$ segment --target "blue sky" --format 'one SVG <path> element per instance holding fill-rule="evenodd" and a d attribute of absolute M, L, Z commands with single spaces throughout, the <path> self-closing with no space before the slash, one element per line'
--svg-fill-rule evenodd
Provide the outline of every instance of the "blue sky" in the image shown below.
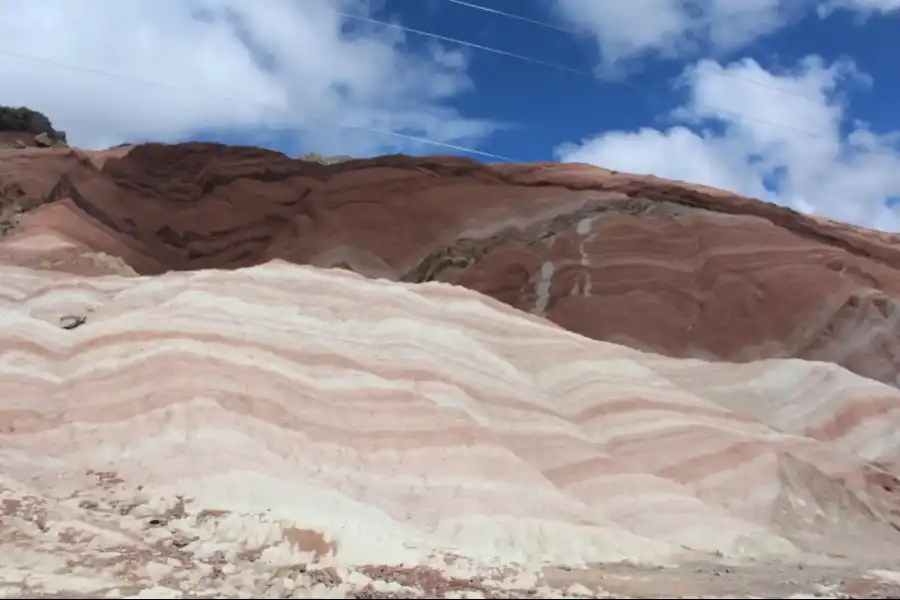
<path fill-rule="evenodd" d="M 292 154 L 313 150 L 362 156 L 391 152 L 465 154 L 490 161 L 499 159 L 576 161 L 707 184 L 785 204 L 799 210 L 888 230 L 900 230 L 900 216 L 891 207 L 900 194 L 900 67 L 900 0 L 517 0 L 466 0 L 495 13 L 448 0 L 164 0 L 113 4 L 105 0 L 0 0 L 0 77 L 5 83 L 0 102 L 43 109 L 79 146 L 102 147 L 128 141 L 200 139 L 267 146 Z M 412 33 L 410 28 L 464 41 L 467 45 Z M 471 44 L 486 46 L 521 58 L 473 48 Z M 497 13 L 509 13 L 546 24 L 540 25 Z M 536 64 L 521 57 L 553 63 L 563 68 Z M 35 30 L 43 31 L 41 44 L 32 43 Z"/>
<path fill-rule="evenodd" d="M 479 145 L 479 149 L 524 161 L 553 160 L 553 148 L 564 142 L 605 131 L 666 124 L 665 114 L 683 102 L 687 92 L 673 85 L 687 64 L 717 51 L 701 41 L 701 48 L 675 60 L 652 56 L 632 62 L 622 76 L 606 78 L 582 76 L 483 51 L 471 50 L 469 72 L 475 88 L 455 103 L 464 114 L 513 122 L 521 127 L 496 132 Z M 861 25 L 857 14 L 842 10 L 823 20 L 810 10 L 801 20 L 734 50 L 712 54 L 723 62 L 748 57 L 767 68 L 790 67 L 811 53 L 823 57 L 828 64 L 843 57 L 850 57 L 875 81 L 870 90 L 846 86 L 854 117 L 866 120 L 881 131 L 900 131 L 900 23 L 900 10 L 891 18 L 871 18 Z M 438 0 L 384 0 L 382 14 L 397 17 L 404 25 L 541 59 L 591 73 L 600 59 L 596 46 L 584 38 Z M 550 3 L 539 0 L 476 0 L 477 4 L 551 23 L 558 23 Z M 739 87 L 753 84 L 737 79 L 729 83 Z"/>

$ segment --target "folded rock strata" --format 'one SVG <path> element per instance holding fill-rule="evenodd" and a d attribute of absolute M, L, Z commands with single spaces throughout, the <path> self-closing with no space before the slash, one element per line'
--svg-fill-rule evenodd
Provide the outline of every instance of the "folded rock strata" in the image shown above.
<path fill-rule="evenodd" d="M 264 150 L 206 144 L 146 145 L 95 152 L 56 148 L 0 150 L 0 592 L 5 597 L 726 597 L 807 597 L 890 597 L 900 591 L 900 397 L 896 340 L 897 236 L 843 225 L 706 188 L 575 165 L 483 165 L 452 157 L 354 159 L 310 156 L 298 161 Z"/>
<path fill-rule="evenodd" d="M 35 230 L 50 229 L 97 252 L 122 259 L 139 273 L 152 274 L 173 270 L 251 266 L 275 259 L 323 267 L 344 267 L 368 276 L 413 282 L 439 280 L 466 286 L 587 336 L 673 356 L 738 361 L 794 357 L 833 362 L 865 376 L 896 386 L 900 372 L 897 236 L 839 224 L 715 190 L 652 178 L 616 173 L 583 165 L 485 165 L 454 157 L 386 157 L 324 165 L 258 149 L 207 144 L 147 145 L 94 153 L 58 149 L 5 151 L 0 166 L 0 181 L 19 186 L 30 212 L 15 217 Z"/>
<path fill-rule="evenodd" d="M 900 537 L 899 459 L 900 391 L 826 363 L 781 359 L 738 364 L 678 360 L 583 337 L 463 288 L 439 283 L 403 284 L 275 261 L 255 268 L 172 273 L 154 277 L 85 277 L 13 267 L 2 268 L 0 344 L 0 465 L 5 513 L 0 546 L 4 582 L 20 582 L 30 593 L 123 594 L 159 585 L 154 594 L 216 593 L 252 595 L 270 589 L 277 574 L 293 569 L 329 569 L 359 583 L 374 564 L 404 564 L 456 573 L 519 573 L 519 585 L 538 586 L 540 568 L 624 560 L 654 562 L 704 560 L 816 560 L 828 555 L 872 562 L 896 554 Z M 215 575 L 217 567 L 242 561 L 249 570 Z M 295 572 L 290 585 L 317 585 L 311 574 Z M 84 322 L 69 330 L 59 327 L 65 315 L 81 315 Z M 68 560 L 80 566 L 60 579 Z"/>

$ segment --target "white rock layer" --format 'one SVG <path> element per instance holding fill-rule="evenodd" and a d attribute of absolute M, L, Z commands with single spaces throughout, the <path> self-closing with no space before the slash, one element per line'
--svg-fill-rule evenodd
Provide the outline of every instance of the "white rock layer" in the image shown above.
<path fill-rule="evenodd" d="M 1 580 L 37 586 L 44 593 L 142 593 L 162 597 L 220 583 L 251 594 L 258 580 L 227 573 L 229 563 L 245 559 L 267 573 L 265 587 L 296 587 L 304 576 L 278 571 L 309 563 L 353 571 L 357 580 L 368 564 L 426 565 L 461 575 L 514 565 L 521 574 L 545 565 L 625 560 L 655 562 L 714 555 L 728 559 L 795 558 L 811 552 L 866 556 L 897 550 L 900 534 L 890 527 L 889 471 L 900 465 L 900 392 L 832 365 L 791 360 L 738 364 L 679 361 L 585 338 L 461 288 L 440 284 L 404 285 L 276 262 L 245 270 L 174 273 L 158 277 L 79 277 L 12 267 L 0 268 L 0 466 L 3 514 L 0 542 Z M 68 331 L 58 325 L 64 316 L 85 316 L 86 322 Z M 187 554 L 207 566 L 184 567 Z M 81 556 L 81 571 L 66 562 Z"/>

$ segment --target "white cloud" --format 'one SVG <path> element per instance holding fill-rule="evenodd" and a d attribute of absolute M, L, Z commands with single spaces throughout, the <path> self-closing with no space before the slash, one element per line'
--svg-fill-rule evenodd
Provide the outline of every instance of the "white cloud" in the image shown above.
<path fill-rule="evenodd" d="M 672 117 L 692 127 L 679 124 L 664 131 L 647 128 L 632 132 L 613 131 L 576 143 L 563 144 L 555 150 L 561 161 L 591 163 L 613 169 L 692 181 L 774 201 L 807 212 L 887 230 L 900 230 L 900 213 L 885 206 L 886 199 L 900 197 L 900 132 L 880 135 L 871 131 L 865 123 L 848 121 L 840 86 L 869 84 L 868 79 L 848 60 L 826 65 L 819 57 L 808 57 L 790 73 L 776 74 L 747 59 L 724 66 L 710 60 L 700 61 L 685 72 L 681 79 L 689 93 L 687 102 L 672 113 Z M 735 86 L 725 74 L 762 83 L 757 86 Z"/>
<path fill-rule="evenodd" d="M 626 2 L 614 2 L 591 0 L 556 0 L 556 6 L 560 15 L 576 29 L 595 36 L 604 62 L 608 66 L 621 58 L 627 58 L 651 50 L 668 53 L 674 50 L 685 41 L 685 34 L 692 28 L 692 19 L 677 0 L 634 0 Z"/>
<path fill-rule="evenodd" d="M 846 9 L 862 15 L 900 10 L 900 0 L 630 0 L 624 3 L 601 0 L 551 0 L 554 11 L 569 25 L 594 38 L 601 55 L 600 70 L 608 74 L 622 71 L 624 62 L 650 53 L 667 57 L 692 54 L 701 44 L 706 44 L 715 52 L 725 52 L 737 49 L 781 28 L 816 8 L 819 16 L 823 19 L 836 9 Z"/>
<path fill-rule="evenodd" d="M 873 14 L 885 14 L 893 11 L 900 10 L 900 0 L 824 0 L 820 5 L 818 11 L 820 16 L 825 17 L 835 10 L 841 9 L 855 11 L 865 16 L 870 16 Z"/>
<path fill-rule="evenodd" d="M 163 0 L 132 2 L 101 0 L 0 0 L 0 51 L 44 58 L 47 63 L 0 54 L 1 103 L 28 106 L 45 112 L 78 146 L 99 147 L 139 138 L 175 141 L 200 130 L 262 127 L 301 129 L 304 145 L 326 152 L 340 152 L 356 155 L 421 148 L 420 143 L 349 129 L 338 129 L 335 125 L 354 125 L 415 135 L 463 145 L 475 142 L 493 129 L 491 123 L 465 118 L 447 106 L 447 101 L 471 88 L 465 55 L 435 45 L 413 54 L 400 30 L 363 24 L 342 18 L 336 11 L 365 15 L 366 0 Z M 120 79 L 61 67 L 52 62 L 123 75 Z M 156 82 L 164 86 L 146 85 L 137 80 Z"/>

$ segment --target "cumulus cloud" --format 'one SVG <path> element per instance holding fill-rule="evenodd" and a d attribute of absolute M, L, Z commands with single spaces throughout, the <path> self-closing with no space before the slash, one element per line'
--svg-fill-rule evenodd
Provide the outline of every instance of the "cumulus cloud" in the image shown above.
<path fill-rule="evenodd" d="M 298 147 L 357 155 L 394 151 L 435 150 L 404 138 L 374 134 L 372 129 L 463 145 L 474 143 L 492 131 L 493 123 L 464 117 L 449 106 L 450 100 L 471 88 L 465 55 L 438 45 L 412 48 L 401 30 L 348 20 L 338 12 L 365 15 L 370 3 L 363 0 L 156 0 L 152 2 L 112 2 L 108 0 L 0 0 L 0 74 L 2 103 L 28 106 L 45 112 L 78 146 L 101 147 L 137 139 L 182 140 L 200 131 L 259 129 L 296 136 Z"/>
<path fill-rule="evenodd" d="M 900 230 L 900 213 L 887 205 L 888 200 L 900 198 L 900 132 L 876 133 L 865 123 L 847 119 L 847 104 L 841 89 L 870 85 L 871 81 L 848 60 L 825 64 L 819 57 L 808 57 L 789 72 L 774 74 L 748 58 L 728 65 L 705 59 L 687 69 L 680 80 L 688 93 L 688 101 L 669 115 L 678 123 L 665 130 L 647 128 L 636 131 L 614 131 L 557 147 L 556 156 L 564 162 L 586 162 L 618 170 L 702 183 L 777 202 L 802 211 L 887 230 Z M 761 83 L 755 86 L 734 86 L 727 75 Z"/>
<path fill-rule="evenodd" d="M 671 57 L 690 54 L 705 46 L 715 53 L 727 52 L 742 47 L 795 21 L 815 8 L 822 19 L 837 9 L 850 10 L 862 15 L 900 10 L 900 0 L 630 0 L 626 2 L 612 2 L 596 0 L 552 0 L 552 6 L 559 17 L 576 29 L 593 38 L 600 52 L 600 70 L 606 74 L 621 73 L 633 59 L 650 54 Z"/>

